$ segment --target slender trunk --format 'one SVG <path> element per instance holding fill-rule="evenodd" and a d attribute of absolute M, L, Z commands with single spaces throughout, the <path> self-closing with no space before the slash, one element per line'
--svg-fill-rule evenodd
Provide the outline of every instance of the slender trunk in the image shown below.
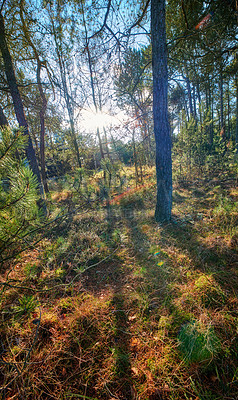
<path fill-rule="evenodd" d="M 168 83 L 167 60 L 166 34 L 165 17 L 165 0 L 151 0 L 151 27 L 152 49 L 153 88 L 153 107 L 154 129 L 156 148 L 156 163 L 157 185 L 157 201 L 155 213 L 155 219 L 159 222 L 165 222 L 171 220 L 172 198 L 172 171 L 171 148 L 171 141 L 168 117 Z"/>
<path fill-rule="evenodd" d="M 210 106 L 209 90 L 209 80 L 205 88 L 205 100 L 206 108 L 206 112 L 209 110 Z"/>
<path fill-rule="evenodd" d="M 189 104 L 189 114 L 192 116 L 194 116 L 192 100 L 192 97 L 191 86 L 187 71 L 186 70 L 186 75 L 185 79 L 186 83 L 188 96 Z"/>
<path fill-rule="evenodd" d="M 44 198 L 44 190 L 41 182 L 41 178 L 40 173 L 37 162 L 36 157 L 31 138 L 29 132 L 27 122 L 25 117 L 23 105 L 21 96 L 18 87 L 17 83 L 14 69 L 11 56 L 7 44 L 5 34 L 4 20 L 2 15 L 0 12 L 0 49 L 2 54 L 6 76 L 13 102 L 16 117 L 20 127 L 23 127 L 25 136 L 26 134 L 28 141 L 26 151 L 27 158 L 34 175 L 37 177 L 39 187 L 42 198 Z"/>
<path fill-rule="evenodd" d="M 33 126 L 32 133 L 32 138 L 34 145 L 36 156 L 36 157 L 39 163 L 40 158 L 40 154 L 38 140 L 36 133 L 36 131 L 34 131 L 34 127 Z"/>
<path fill-rule="evenodd" d="M 193 100 L 193 104 L 194 118 L 197 119 L 197 115 L 196 104 L 196 92 L 195 85 L 193 85 L 193 95 L 192 93 Z"/>
<path fill-rule="evenodd" d="M 145 151 L 145 155 L 148 155 L 145 158 L 147 162 L 148 165 L 150 165 L 151 159 L 151 150 L 150 145 L 149 134 L 148 127 L 146 122 L 145 111 L 142 117 L 142 128 L 144 133 L 144 137 L 145 147 L 144 145 Z"/>
<path fill-rule="evenodd" d="M 57 33 L 56 32 L 53 18 L 51 16 L 52 29 L 53 27 L 53 33 L 56 49 L 59 65 L 61 80 L 63 87 L 64 98 L 65 100 L 70 126 L 70 134 L 72 142 L 75 151 L 77 162 L 80 169 L 82 166 L 80 156 L 79 148 L 77 140 L 75 127 L 74 120 L 74 114 L 68 88 L 65 69 L 66 69 L 64 60 L 62 54 L 62 52 L 58 43 Z"/>
<path fill-rule="evenodd" d="M 98 112 L 98 108 L 96 99 L 94 86 L 93 75 L 91 59 L 91 55 L 89 49 L 89 45 L 87 45 L 88 62 L 89 66 L 90 76 L 90 80 L 92 93 L 93 101 L 96 113 Z M 103 149 L 101 136 L 100 133 L 99 127 L 97 127 L 97 134 L 99 142 L 100 151 L 101 155 L 101 158 L 104 159 L 105 157 Z"/>
<path fill-rule="evenodd" d="M 40 60 L 39 55 L 30 37 L 23 15 L 23 0 L 21 0 L 20 5 L 20 16 L 22 24 L 24 34 L 27 41 L 33 50 L 37 63 L 37 85 L 41 100 L 41 105 L 39 114 L 40 118 L 40 162 L 42 182 L 44 187 L 45 192 L 48 193 L 49 191 L 47 183 L 45 165 L 45 116 L 47 105 L 47 100 L 42 86 L 41 79 L 41 71 L 42 63 Z"/>
<path fill-rule="evenodd" d="M 42 88 L 40 77 L 40 65 L 38 65 L 37 72 L 37 78 L 38 86 L 42 101 L 40 113 L 39 112 L 40 118 L 40 157 L 41 171 L 42 179 L 45 191 L 47 194 L 49 191 L 46 175 L 45 160 L 45 114 L 47 106 L 47 100 Z"/>
<path fill-rule="evenodd" d="M 152 167 L 153 165 L 153 151 L 152 147 L 151 136 L 150 131 L 148 126 L 147 125 L 148 139 L 148 143 L 150 155 L 149 160 L 149 166 Z"/>
<path fill-rule="evenodd" d="M 221 67 L 220 74 L 220 124 L 221 130 L 220 130 L 222 137 L 225 143 L 226 135 L 225 129 L 224 112 L 224 98 L 223 81 L 223 72 Z"/>
<path fill-rule="evenodd" d="M 135 97 L 130 93 L 129 94 L 131 99 L 135 106 L 135 113 L 140 124 L 141 128 L 142 137 L 142 141 L 144 149 L 145 157 L 148 162 L 149 166 L 150 164 L 152 150 L 151 147 L 151 140 L 149 136 L 149 132 L 146 119 L 146 113 L 139 101 L 137 101 Z"/>
<path fill-rule="evenodd" d="M 185 107 L 186 113 L 187 121 L 189 121 L 189 112 L 187 104 L 187 101 L 185 101 Z"/>
<path fill-rule="evenodd" d="M 3 110 L 1 106 L 0 107 L 0 127 L 8 126 L 8 122 Z"/>
<path fill-rule="evenodd" d="M 236 81 L 235 79 L 236 87 L 236 131 L 235 140 L 236 150 L 236 154 L 238 154 L 238 76 L 236 76 Z"/>
<path fill-rule="evenodd" d="M 97 137 L 98 137 L 100 152 L 102 160 L 103 159 L 105 158 L 103 148 L 103 146 L 100 133 L 98 126 L 97 129 Z"/>
<path fill-rule="evenodd" d="M 221 125 L 220 110 L 218 107 L 216 110 L 217 111 L 218 121 L 218 128 L 221 136 L 222 132 Z"/>
<path fill-rule="evenodd" d="M 91 58 L 91 54 L 90 54 L 88 38 L 86 26 L 86 22 L 84 21 L 85 32 L 86 40 L 86 50 L 88 58 L 88 63 L 90 75 L 90 81 L 92 93 L 93 101 L 96 114 L 98 111 L 98 107 L 95 92 L 95 87 L 93 77 L 92 63 Z M 99 127 L 97 127 L 97 134 L 99 142 L 101 157 L 103 159 L 105 158 L 103 149 L 101 137 Z M 99 111 L 100 109 L 100 104 L 99 106 Z"/>
<path fill-rule="evenodd" d="M 199 81 L 197 81 L 197 90 L 198 100 L 199 104 L 201 104 L 201 100 L 200 87 Z"/>
<path fill-rule="evenodd" d="M 224 143 L 224 147 L 223 156 L 227 151 L 226 134 L 226 130 L 224 114 L 224 89 L 223 84 L 224 86 L 223 77 L 223 70 L 221 65 L 220 74 L 220 124 L 221 128 L 220 133 L 222 140 L 222 142 Z"/>
<path fill-rule="evenodd" d="M 221 125 L 221 129 L 223 129 L 224 131 L 224 135 L 225 133 L 224 126 L 224 111 L 223 94 L 223 74 L 221 70 L 220 75 L 220 111 Z"/>
<path fill-rule="evenodd" d="M 230 89 L 229 81 L 228 80 L 227 95 L 227 137 L 229 141 L 230 137 L 230 133 L 231 129 L 230 124 L 230 91 L 229 93 Z"/>
<path fill-rule="evenodd" d="M 202 106 L 201 101 L 200 86 L 199 82 L 197 80 L 197 88 L 196 86 L 197 90 L 198 99 L 199 109 L 199 113 L 200 123 L 202 124 L 203 119 L 202 115 L 202 111 L 201 106 Z M 207 100 L 207 95 L 206 97 Z M 207 94 L 207 92 L 205 93 Z"/>
<path fill-rule="evenodd" d="M 209 94 L 209 106 L 211 110 L 211 119 L 212 121 L 210 125 L 210 149 L 213 150 L 213 146 L 214 132 L 214 128 L 213 119 L 214 115 L 213 106 L 213 99 L 211 87 L 210 82 L 209 83 L 209 88 L 208 86 Z"/>
<path fill-rule="evenodd" d="M 107 157 L 111 160 L 110 154 L 109 151 L 108 143 L 107 134 L 105 127 L 103 129 L 104 133 L 105 143 L 105 147 L 107 155 Z"/>
<path fill-rule="evenodd" d="M 136 187 L 139 181 L 138 165 L 137 158 L 136 148 L 135 141 L 135 133 L 133 128 L 132 134 L 133 150 L 133 154 L 135 169 Z"/>

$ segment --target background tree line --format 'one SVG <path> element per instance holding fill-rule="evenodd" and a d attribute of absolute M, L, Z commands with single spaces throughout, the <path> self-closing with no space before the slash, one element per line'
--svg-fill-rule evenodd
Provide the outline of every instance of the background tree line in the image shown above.
<path fill-rule="evenodd" d="M 28 139 L 26 154 L 33 171 L 47 193 L 48 189 L 47 181 L 50 177 L 76 171 L 82 176 L 82 168 L 93 170 L 118 160 L 135 166 L 135 174 L 138 182 L 141 178 L 142 165 L 153 165 L 155 161 L 155 144 L 152 111 L 152 56 L 149 2 L 133 2 L 126 7 L 116 1 L 92 1 L 80 2 L 55 0 L 41 2 L 21 1 L 3 1 L 1 5 L 1 38 L 0 85 L 1 125 L 22 126 Z M 173 150 L 178 166 L 176 174 L 191 175 L 195 167 L 199 172 L 222 165 L 237 152 L 238 132 L 237 114 L 238 110 L 237 53 L 237 7 L 235 1 L 177 1 L 170 0 L 166 7 L 166 20 L 168 63 L 170 132 L 173 144 Z M 120 108 L 126 117 L 119 125 L 95 127 L 95 133 L 83 128 L 81 117 L 84 109 L 90 109 L 97 114 L 105 110 L 115 116 Z"/>

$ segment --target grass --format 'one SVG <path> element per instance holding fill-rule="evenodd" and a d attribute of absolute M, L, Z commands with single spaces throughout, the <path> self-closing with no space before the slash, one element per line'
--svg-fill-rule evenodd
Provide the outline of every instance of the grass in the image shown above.
<path fill-rule="evenodd" d="M 163 226 L 156 224 L 153 217 L 155 191 L 154 170 L 148 170 L 148 185 L 144 184 L 133 190 L 133 170 L 129 169 L 127 180 L 131 189 L 122 196 L 113 189 L 112 196 L 118 197 L 108 205 L 104 199 L 98 200 L 96 195 L 98 182 L 103 177 L 90 178 L 91 203 L 82 207 L 85 199 L 67 183 L 67 189 L 54 190 L 50 205 L 52 218 L 66 207 L 67 215 L 46 231 L 43 239 L 3 268 L 0 278 L 2 283 L 1 301 L 2 323 L 0 328 L 1 338 L 0 386 L 2 399 L 52 399 L 59 400 L 72 399 L 110 400 L 114 399 L 141 400 L 231 400 L 237 398 L 238 385 L 237 293 L 238 289 L 237 262 L 237 211 L 235 206 L 238 195 L 232 179 L 229 184 L 203 179 L 175 184 L 174 193 L 173 223 Z"/>

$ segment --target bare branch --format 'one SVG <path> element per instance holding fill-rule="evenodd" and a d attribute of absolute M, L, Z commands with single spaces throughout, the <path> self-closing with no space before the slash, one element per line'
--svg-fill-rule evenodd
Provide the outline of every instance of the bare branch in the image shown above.
<path fill-rule="evenodd" d="M 109 29 L 107 25 L 107 20 L 110 10 L 111 4 L 111 0 L 108 0 L 107 10 L 105 15 L 103 24 L 101 28 L 91 36 L 88 39 L 88 41 L 101 33 L 105 27 L 108 29 Z"/>
<path fill-rule="evenodd" d="M 2 12 L 4 5 L 6 1 L 7 0 L 3 0 L 0 10 L 0 14 Z"/>
<path fill-rule="evenodd" d="M 143 19 L 146 13 L 150 3 L 150 0 L 147 0 L 147 1 L 141 15 L 137 20 L 127 31 L 129 33 L 130 33 L 132 29 L 140 24 L 140 23 Z"/>

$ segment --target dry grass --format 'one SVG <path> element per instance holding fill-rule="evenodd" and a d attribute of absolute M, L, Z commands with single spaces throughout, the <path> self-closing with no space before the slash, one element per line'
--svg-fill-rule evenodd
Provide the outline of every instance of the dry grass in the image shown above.
<path fill-rule="evenodd" d="M 41 400 L 45 399 L 138 400 L 223 400 L 234 400 L 237 396 L 237 356 L 238 350 L 237 327 L 237 302 L 238 278 L 235 266 L 238 261 L 235 242 L 234 209 L 230 208 L 232 216 L 226 216 L 230 229 L 225 228 L 211 208 L 219 207 L 219 193 L 225 189 L 201 182 L 199 186 L 192 183 L 186 186 L 176 186 L 174 197 L 174 222 L 166 226 L 159 226 L 153 221 L 154 187 L 137 189 L 132 213 L 127 214 L 123 211 L 131 202 L 125 200 L 111 206 L 110 218 L 104 204 L 96 211 L 75 214 L 53 231 L 33 249 L 21 255 L 12 265 L 12 273 L 2 272 L 1 282 L 8 281 L 8 286 L 2 286 L 1 301 L 2 312 L 0 381 L 3 399 Z M 236 201 L 237 190 L 231 186 L 226 191 Z M 65 192 L 55 196 L 55 202 L 67 200 Z"/>

